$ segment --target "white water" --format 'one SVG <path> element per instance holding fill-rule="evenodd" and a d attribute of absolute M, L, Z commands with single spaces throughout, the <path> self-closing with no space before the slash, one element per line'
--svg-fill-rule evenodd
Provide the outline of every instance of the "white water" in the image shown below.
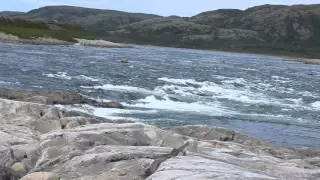
<path fill-rule="evenodd" d="M 238 115 L 255 117 L 258 119 L 265 119 L 269 118 L 281 120 L 286 118 L 292 120 L 290 116 L 283 117 L 283 115 L 270 115 L 253 113 L 249 114 L 244 114 L 235 109 L 231 108 L 223 103 L 220 102 L 224 100 L 232 101 L 236 104 L 259 105 L 277 106 L 281 111 L 285 112 L 293 110 L 300 110 L 304 109 L 309 110 L 313 110 L 319 107 L 319 102 L 311 104 L 305 104 L 301 98 L 293 98 L 279 99 L 260 92 L 256 92 L 251 90 L 252 87 L 258 88 L 267 88 L 272 89 L 272 85 L 264 83 L 257 84 L 251 83 L 242 78 L 232 78 L 220 76 L 215 77 L 221 80 L 222 84 L 217 84 L 213 82 L 199 82 L 192 79 L 174 79 L 165 77 L 157 79 L 160 81 L 165 82 L 165 85 L 155 87 L 154 90 L 126 85 L 117 85 L 107 84 L 89 87 L 83 86 L 81 88 L 90 89 L 99 89 L 109 91 L 132 93 L 136 93 L 144 95 L 146 96 L 143 98 L 129 103 L 127 102 L 122 102 L 125 106 L 133 108 L 143 108 L 145 113 L 155 112 L 151 110 L 162 110 L 182 112 L 190 112 L 212 116 L 234 116 Z M 119 114 L 142 113 L 142 111 L 114 110 L 100 109 L 94 108 L 95 115 L 114 119 Z M 276 76 L 273 76 L 272 79 L 289 81 L 289 79 Z M 243 86 L 237 88 L 234 84 L 242 84 Z M 310 95 L 312 94 L 304 93 L 304 95 Z"/>
<path fill-rule="evenodd" d="M 58 72 L 55 74 L 49 74 L 43 73 L 43 76 L 45 76 L 49 78 L 55 78 L 59 79 L 68 80 L 76 79 L 84 81 L 89 81 L 96 82 L 101 81 L 101 79 L 90 77 L 84 75 L 74 76 L 68 75 L 68 73 L 66 72 Z"/>
<path fill-rule="evenodd" d="M 5 85 L 17 85 L 21 83 L 19 82 L 13 82 L 1 81 L 0 79 L 0 84 Z"/>
<path fill-rule="evenodd" d="M 105 85 L 97 86 L 89 87 L 85 86 L 81 86 L 82 88 L 89 89 L 97 89 L 110 90 L 124 92 L 134 92 L 138 93 L 151 94 L 152 92 L 152 91 L 142 88 L 129 86 L 125 85 L 117 85 L 107 84 L 103 84 Z"/>
<path fill-rule="evenodd" d="M 318 101 L 313 103 L 312 102 L 311 106 L 316 109 L 319 110 L 320 110 L 320 101 Z"/>
<path fill-rule="evenodd" d="M 126 106 L 131 107 L 136 107 L 150 109 L 157 109 L 173 111 L 178 111 L 185 112 L 185 111 L 203 114 L 209 115 L 220 116 L 226 115 L 230 114 L 230 111 L 229 111 L 223 107 L 218 104 L 199 102 L 188 103 L 182 102 L 178 102 L 170 100 L 168 97 L 164 97 L 160 100 L 153 96 L 149 96 L 144 99 L 139 100 L 138 102 L 132 105 L 133 104 L 125 104 Z"/>

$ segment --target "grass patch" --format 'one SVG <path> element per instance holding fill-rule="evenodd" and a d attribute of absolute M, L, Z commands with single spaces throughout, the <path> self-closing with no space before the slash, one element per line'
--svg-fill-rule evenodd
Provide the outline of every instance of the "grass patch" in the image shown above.
<path fill-rule="evenodd" d="M 78 25 L 63 23 L 49 22 L 52 24 L 61 28 L 61 30 L 54 30 L 50 29 L 47 23 L 40 21 L 35 21 L 23 19 L 18 19 L 0 18 L 0 32 L 13 35 L 23 39 L 32 39 L 42 37 L 51 37 L 51 38 L 65 41 L 70 42 L 78 42 L 73 38 L 90 39 L 95 39 L 88 32 Z"/>

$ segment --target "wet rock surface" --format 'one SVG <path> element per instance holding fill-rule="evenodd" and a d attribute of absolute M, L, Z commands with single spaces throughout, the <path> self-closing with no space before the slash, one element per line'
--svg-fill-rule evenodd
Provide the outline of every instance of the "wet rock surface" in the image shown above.
<path fill-rule="evenodd" d="M 36 103 L 52 105 L 53 104 L 60 104 L 64 105 L 71 104 L 82 104 L 86 103 L 90 104 L 95 103 L 95 101 L 88 99 L 81 95 L 76 93 L 62 92 L 45 92 L 27 91 L 19 89 L 14 89 L 0 88 L 0 97 L 2 98 L 20 101 L 32 102 Z"/>
<path fill-rule="evenodd" d="M 57 105 L 55 104 L 64 105 L 85 104 L 89 104 L 93 106 L 107 108 L 116 108 L 123 109 L 124 107 L 123 105 L 118 102 L 108 102 L 102 103 L 88 98 L 80 94 L 72 92 L 50 92 L 32 91 L 28 91 L 20 89 L 16 89 L 0 88 L 0 98 L 33 103 L 48 105 Z"/>
<path fill-rule="evenodd" d="M 115 108 L 122 109 L 125 107 L 123 105 L 118 102 L 107 102 L 100 105 L 105 108 Z"/>
<path fill-rule="evenodd" d="M 34 103 L 0 99 L 0 133 L 2 137 L 0 141 L 0 161 L 1 173 L 6 172 L 13 178 L 18 179 L 25 175 L 22 179 L 45 179 L 102 180 L 106 179 L 117 180 L 135 180 L 146 179 L 150 180 L 199 179 L 282 179 L 288 180 L 305 179 L 320 179 L 320 151 L 309 149 L 288 149 L 276 146 L 251 137 L 239 132 L 228 129 L 204 126 L 185 126 L 164 130 L 154 126 L 124 121 L 112 121 L 77 112 L 68 112 L 52 106 Z"/>

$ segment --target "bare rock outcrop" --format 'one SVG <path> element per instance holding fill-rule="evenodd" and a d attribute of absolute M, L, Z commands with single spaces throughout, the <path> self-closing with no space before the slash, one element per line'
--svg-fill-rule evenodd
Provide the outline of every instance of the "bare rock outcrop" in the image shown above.
<path fill-rule="evenodd" d="M 136 123 L 118 124 L 91 116 L 75 112 L 69 113 L 51 106 L 34 103 L 0 99 L 0 133 L 3 137 L 0 141 L 0 166 L 6 166 L 5 172 L 11 173 L 10 177 L 21 177 L 26 173 L 28 174 L 21 179 L 33 179 L 37 178 L 48 179 L 53 178 L 65 180 L 140 180 L 146 179 L 150 180 L 219 179 L 281 179 L 285 180 L 308 179 L 320 179 L 320 151 L 308 149 L 287 149 L 273 145 L 229 129 L 204 126 L 183 126 L 165 130 L 153 126 Z M 57 122 L 62 128 L 52 128 L 56 126 L 42 126 L 41 123 Z M 63 128 L 64 125 L 71 128 Z"/>
<path fill-rule="evenodd" d="M 20 89 L 14 89 L 0 88 L 0 98 L 2 98 L 20 101 L 24 101 L 37 103 L 50 105 L 57 104 L 67 105 L 70 104 L 92 104 L 96 102 L 87 98 L 78 93 L 60 92 L 46 92 L 28 91 Z"/>
<path fill-rule="evenodd" d="M 37 148 L 37 160 L 30 172 L 51 172 L 59 175 L 63 179 L 104 179 L 107 177 L 111 179 L 188 179 L 192 178 L 199 179 L 210 179 L 214 178 L 221 179 L 315 179 L 319 177 L 320 168 L 306 160 L 306 156 L 301 156 L 293 150 L 289 150 L 284 148 L 277 148 L 243 134 L 236 132 L 235 140 L 226 142 L 216 139 L 222 135 L 228 135 L 229 131 L 212 132 L 210 127 L 202 126 L 190 126 L 180 127 L 180 132 L 194 132 L 196 135 L 192 137 L 163 130 L 155 127 L 142 124 L 100 124 L 90 125 L 69 130 L 60 131 L 55 131 L 42 135 Z M 187 152 L 178 156 L 172 155 L 174 148 L 179 148 L 187 142 L 190 144 L 187 148 Z M 153 163 L 161 158 L 165 159 L 159 163 L 159 168 L 152 174 L 146 174 L 147 171 Z M 205 129 L 209 130 L 204 132 L 200 131 Z M 270 152 L 270 151 L 278 152 L 276 154 Z"/>

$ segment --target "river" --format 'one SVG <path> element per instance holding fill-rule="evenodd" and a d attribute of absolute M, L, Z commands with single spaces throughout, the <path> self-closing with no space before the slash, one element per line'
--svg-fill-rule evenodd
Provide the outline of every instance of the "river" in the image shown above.
<path fill-rule="evenodd" d="M 285 147 L 305 147 L 320 148 L 320 66 L 287 61 L 283 61 L 280 57 L 185 49 L 140 46 L 130 49 L 109 49 L 75 46 L 71 47 L 0 44 L 0 87 L 15 88 L 20 88 L 39 91 L 58 90 L 78 92 L 99 101 L 118 101 L 125 105 L 125 109 L 111 109 L 95 108 L 88 105 L 77 105 L 64 107 L 70 109 L 76 109 L 111 119 L 127 119 L 149 124 L 165 127 L 180 125 L 208 125 L 228 127 Z M 121 59 L 129 60 L 130 64 L 120 64 Z"/>

